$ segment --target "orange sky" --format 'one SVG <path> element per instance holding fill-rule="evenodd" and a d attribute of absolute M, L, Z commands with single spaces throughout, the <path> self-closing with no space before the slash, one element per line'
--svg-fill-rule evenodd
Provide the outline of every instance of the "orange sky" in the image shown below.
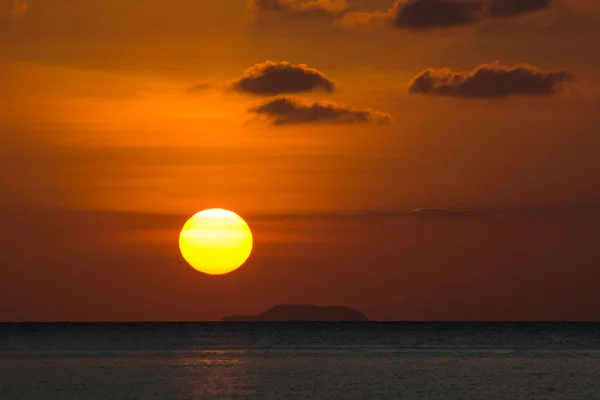
<path fill-rule="evenodd" d="M 0 169 L 0 217 L 0 321 L 45 320 L 212 320 L 227 314 L 258 313 L 277 303 L 344 304 L 361 310 L 374 319 L 449 320 L 600 320 L 598 308 L 600 213 L 600 113 L 600 7 L 591 0 L 556 0 L 531 13 L 513 9 L 509 17 L 482 13 L 471 21 L 442 21 L 453 26 L 436 26 L 430 9 L 416 30 L 391 0 L 348 0 L 348 9 L 316 2 L 311 12 L 295 7 L 304 1 L 286 1 L 277 13 L 249 8 L 244 0 L 221 2 L 197 0 L 156 1 L 0 0 Z M 248 221 L 255 235 L 255 250 L 245 267 L 225 277 L 202 276 L 185 264 L 178 251 L 178 233 L 185 220 L 199 210 L 215 207 L 233 209 Z M 257 90 L 240 85 L 248 68 L 271 61 L 298 74 L 279 81 L 268 75 Z M 463 84 L 415 88 L 414 82 L 430 67 L 437 83 L 447 73 L 462 73 Z M 366 27 L 354 27 L 355 12 L 398 17 Z M 283 118 L 269 102 L 278 97 L 298 99 L 293 113 Z M 510 68 L 525 64 L 532 74 L 515 80 Z M 305 86 L 286 93 L 281 86 L 291 83 Z M 263 115 L 252 110 L 266 103 L 270 108 Z M 477 67 L 489 77 L 477 81 Z M 335 118 L 325 108 L 334 106 Z M 434 208 L 441 212 L 414 212 Z"/>

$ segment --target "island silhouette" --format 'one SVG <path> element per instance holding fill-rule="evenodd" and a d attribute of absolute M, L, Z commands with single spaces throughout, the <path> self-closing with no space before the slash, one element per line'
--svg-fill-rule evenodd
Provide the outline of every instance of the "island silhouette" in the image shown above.
<path fill-rule="evenodd" d="M 358 311 L 345 306 L 317 306 L 309 304 L 279 304 L 260 314 L 256 315 L 234 315 L 223 317 L 220 321 L 231 322 L 364 322 L 369 320 L 366 315 Z"/>

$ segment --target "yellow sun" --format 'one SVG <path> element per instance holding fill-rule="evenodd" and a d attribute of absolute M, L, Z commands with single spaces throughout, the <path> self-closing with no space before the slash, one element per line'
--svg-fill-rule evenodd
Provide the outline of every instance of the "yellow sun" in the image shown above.
<path fill-rule="evenodd" d="M 181 231 L 179 239 L 180 250 L 183 257 L 193 268 L 201 272 L 212 275 L 221 275 L 229 273 L 241 267 L 249 257 L 252 250 L 253 242 L 252 233 L 247 223 L 236 213 L 222 209 L 209 209 L 197 213 L 186 222 Z"/>

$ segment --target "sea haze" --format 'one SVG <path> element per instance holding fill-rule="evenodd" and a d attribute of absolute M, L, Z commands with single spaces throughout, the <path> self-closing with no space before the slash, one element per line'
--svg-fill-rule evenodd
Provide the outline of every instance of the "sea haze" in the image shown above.
<path fill-rule="evenodd" d="M 397 323 L 210 323 L 26 324 L 0 324 L 0 400 L 51 399 L 174 399 L 404 399 L 570 399 L 600 399 L 597 385 L 600 380 L 600 324 Z"/>

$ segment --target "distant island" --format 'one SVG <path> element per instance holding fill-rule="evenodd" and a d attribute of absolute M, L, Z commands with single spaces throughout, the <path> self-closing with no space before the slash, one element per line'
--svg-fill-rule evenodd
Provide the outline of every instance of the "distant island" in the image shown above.
<path fill-rule="evenodd" d="M 308 305 L 283 304 L 277 305 L 258 315 L 237 315 L 227 316 L 221 319 L 221 321 L 232 322 L 363 322 L 368 321 L 367 316 L 360 312 L 345 306 L 329 306 L 323 307 L 312 305 Z"/>

